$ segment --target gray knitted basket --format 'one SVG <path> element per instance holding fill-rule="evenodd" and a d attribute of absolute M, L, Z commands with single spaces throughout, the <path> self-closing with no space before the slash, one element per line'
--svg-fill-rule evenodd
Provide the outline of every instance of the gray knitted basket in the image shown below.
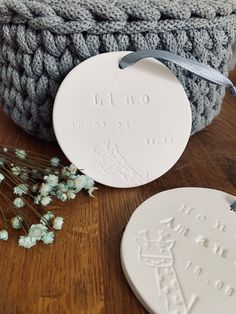
<path fill-rule="evenodd" d="M 119 0 L 115 1 L 101 0 L 0 0 L 0 102 L 3 106 L 6 113 L 19 125 L 29 133 L 48 140 L 54 140 L 51 116 L 54 99 L 59 86 L 66 74 L 80 62 L 90 57 L 103 52 L 121 50 L 163 49 L 188 58 L 192 58 L 209 65 L 227 75 L 227 65 L 232 55 L 232 47 L 236 37 L 236 0 L 139 0 Z M 200 130 L 210 123 L 219 112 L 224 92 L 224 88 L 208 83 L 170 63 L 166 64 L 174 71 L 184 87 L 191 102 L 193 117 L 192 133 Z"/>
<path fill-rule="evenodd" d="M 235 68 L 236 64 L 236 41 L 233 46 L 233 55 L 229 63 L 229 70 L 233 70 Z"/>

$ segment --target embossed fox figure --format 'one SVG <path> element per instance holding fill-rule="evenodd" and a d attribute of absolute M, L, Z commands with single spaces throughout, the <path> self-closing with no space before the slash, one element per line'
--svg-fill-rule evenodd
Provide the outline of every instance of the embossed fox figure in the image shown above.
<path fill-rule="evenodd" d="M 145 230 L 140 232 L 142 237 L 136 239 L 139 246 L 139 257 L 140 261 L 146 265 L 155 269 L 157 285 L 158 287 L 158 298 L 160 298 L 159 302 L 163 300 L 163 310 L 165 314 L 190 314 L 191 310 L 196 302 L 197 300 L 197 296 L 193 295 L 188 305 L 187 304 L 179 281 L 175 270 L 174 263 L 174 258 L 172 250 L 175 244 L 174 240 L 166 240 L 168 234 L 163 231 L 159 231 L 159 238 L 156 240 L 151 240 L 149 237 L 148 232 Z"/>
<path fill-rule="evenodd" d="M 119 175 L 128 183 L 137 184 L 137 185 L 142 184 L 147 182 L 147 177 L 146 179 L 144 178 L 140 175 L 129 165 L 125 159 L 120 153 L 116 144 L 112 144 L 110 142 L 104 143 L 105 151 L 104 153 L 100 154 L 96 153 L 98 152 L 94 150 L 92 152 L 94 158 L 94 153 L 95 155 L 94 161 L 96 161 L 104 172 L 107 174 L 117 173 Z"/>

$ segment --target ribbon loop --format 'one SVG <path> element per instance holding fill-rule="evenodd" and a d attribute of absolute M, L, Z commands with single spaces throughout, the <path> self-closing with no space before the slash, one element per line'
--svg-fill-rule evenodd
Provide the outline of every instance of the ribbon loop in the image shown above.
<path fill-rule="evenodd" d="M 236 212 L 236 201 L 235 201 L 231 204 L 230 209 L 235 212 Z"/>
<path fill-rule="evenodd" d="M 233 96 L 236 96 L 236 86 L 225 76 L 220 72 L 216 70 L 205 64 L 199 62 L 195 60 L 185 58 L 169 52 L 162 50 L 145 50 L 133 52 L 125 56 L 120 60 L 119 65 L 120 69 L 124 69 L 130 66 L 143 59 L 148 58 L 153 58 L 162 61 L 168 61 L 172 62 L 181 67 L 189 71 L 205 80 L 210 82 L 214 84 L 224 86 L 230 89 Z"/>

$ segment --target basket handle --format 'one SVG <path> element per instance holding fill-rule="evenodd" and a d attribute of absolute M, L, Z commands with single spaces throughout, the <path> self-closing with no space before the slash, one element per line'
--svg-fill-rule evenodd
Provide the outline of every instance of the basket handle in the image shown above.
<path fill-rule="evenodd" d="M 159 60 L 169 61 L 174 63 L 179 66 L 195 74 L 205 80 L 217 85 L 225 86 L 225 87 L 229 88 L 233 96 L 236 96 L 236 86 L 225 76 L 219 71 L 214 69 L 207 65 L 194 60 L 185 58 L 169 52 L 162 50 L 145 50 L 139 51 L 129 53 L 120 60 L 119 65 L 120 69 L 124 69 L 130 66 L 143 59 L 148 58 L 153 58 Z"/>

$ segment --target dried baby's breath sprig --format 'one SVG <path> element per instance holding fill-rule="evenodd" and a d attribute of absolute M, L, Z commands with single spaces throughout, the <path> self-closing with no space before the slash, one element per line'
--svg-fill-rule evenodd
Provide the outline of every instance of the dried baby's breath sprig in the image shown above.
<path fill-rule="evenodd" d="M 8 239 L 8 231 L 4 229 L 2 230 L 0 230 L 0 240 L 7 241 Z"/>
<path fill-rule="evenodd" d="M 19 215 L 17 216 L 16 216 L 11 219 L 11 224 L 14 229 L 21 229 L 23 224 L 23 218 Z"/>
<path fill-rule="evenodd" d="M 52 221 L 53 225 L 52 225 L 55 230 L 61 230 L 62 228 L 62 226 L 64 222 L 64 218 L 62 217 L 56 217 L 52 219 Z"/>
<path fill-rule="evenodd" d="M 94 180 L 86 175 L 81 174 L 77 168 L 73 165 L 67 166 L 62 165 L 58 157 L 50 158 L 44 155 L 16 148 L 4 146 L 0 146 L 0 196 L 2 207 L 0 205 L 0 215 L 2 219 L 3 228 L 0 232 L 0 240 L 7 241 L 8 237 L 7 225 L 9 225 L 14 229 L 24 231 L 25 235 L 20 235 L 18 244 L 25 248 L 30 248 L 36 245 L 40 241 L 45 244 L 50 244 L 54 242 L 55 236 L 54 230 L 61 230 L 65 218 L 57 216 L 50 211 L 44 209 L 56 199 L 63 202 L 74 199 L 81 190 L 86 190 L 89 195 L 93 197 L 93 191 L 97 189 L 94 185 Z M 26 210 L 30 210 L 38 220 L 38 223 L 31 223 L 32 215 Z"/>

